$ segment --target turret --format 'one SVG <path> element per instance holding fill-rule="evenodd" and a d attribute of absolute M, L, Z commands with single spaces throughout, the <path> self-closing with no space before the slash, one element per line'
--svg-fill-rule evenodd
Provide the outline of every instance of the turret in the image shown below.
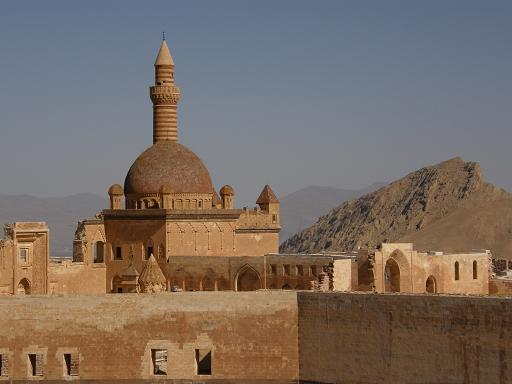
<path fill-rule="evenodd" d="M 227 185 L 225 185 L 220 189 L 220 193 L 222 205 L 223 210 L 224 209 L 233 209 L 234 197 L 234 190 L 231 186 Z"/>
<path fill-rule="evenodd" d="M 275 194 L 267 183 L 263 189 L 258 198 L 256 202 L 259 206 L 262 211 L 267 213 L 270 215 L 271 223 L 274 224 L 279 225 L 280 208 L 280 204 L 278 199 Z"/>
<path fill-rule="evenodd" d="M 114 184 L 109 188 L 108 192 L 110 199 L 110 209 L 122 209 L 122 204 L 123 188 L 118 184 Z"/>
<path fill-rule="evenodd" d="M 164 36 L 154 65 L 155 67 L 155 85 L 150 88 L 150 96 L 153 103 L 153 143 L 167 140 L 174 141 L 178 141 L 177 122 L 177 106 L 180 96 L 180 88 L 174 84 L 174 62 Z"/>

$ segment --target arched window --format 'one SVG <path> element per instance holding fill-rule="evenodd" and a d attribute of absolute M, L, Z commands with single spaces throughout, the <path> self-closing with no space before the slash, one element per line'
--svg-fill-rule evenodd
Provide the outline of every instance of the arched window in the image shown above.
<path fill-rule="evenodd" d="M 426 281 L 426 292 L 429 293 L 436 294 L 437 292 L 437 286 L 435 278 L 433 276 L 429 276 Z"/>
<path fill-rule="evenodd" d="M 454 266 L 455 280 L 459 280 L 459 263 L 460 262 L 456 261 Z"/>
<path fill-rule="evenodd" d="M 102 241 L 98 241 L 94 244 L 93 251 L 93 263 L 103 263 L 104 261 L 104 244 Z"/>
<path fill-rule="evenodd" d="M 475 259 L 473 262 L 473 279 L 478 279 L 477 262 Z"/>

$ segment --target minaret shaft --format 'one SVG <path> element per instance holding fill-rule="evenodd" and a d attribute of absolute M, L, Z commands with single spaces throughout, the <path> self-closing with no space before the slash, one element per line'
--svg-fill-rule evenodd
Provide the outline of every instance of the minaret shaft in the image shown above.
<path fill-rule="evenodd" d="M 164 40 L 160 48 L 155 64 L 155 85 L 150 88 L 150 96 L 153 103 L 153 143 L 169 140 L 170 141 L 178 141 L 177 118 L 177 106 L 180 96 L 180 88 L 174 84 L 174 64 L 165 40 Z"/>

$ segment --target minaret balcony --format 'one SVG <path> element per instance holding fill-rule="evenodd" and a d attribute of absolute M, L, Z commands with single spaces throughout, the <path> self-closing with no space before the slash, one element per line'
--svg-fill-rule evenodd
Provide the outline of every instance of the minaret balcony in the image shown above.
<path fill-rule="evenodd" d="M 157 85 L 150 87 L 150 97 L 154 105 L 158 105 L 175 104 L 179 101 L 180 95 L 180 90 L 178 86 L 174 85 Z"/>

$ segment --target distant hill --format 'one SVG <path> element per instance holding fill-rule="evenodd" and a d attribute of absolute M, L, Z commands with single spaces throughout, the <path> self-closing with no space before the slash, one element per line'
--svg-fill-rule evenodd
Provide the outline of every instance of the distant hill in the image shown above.
<path fill-rule="evenodd" d="M 17 221 L 46 221 L 50 229 L 51 256 L 72 256 L 72 243 L 75 229 L 78 221 L 85 218 L 90 218 L 103 209 L 108 207 L 108 199 L 103 197 L 88 193 L 82 193 L 71 196 L 51 198 L 40 198 L 27 195 L 21 195 L 17 196 L 0 194 L 0 225 Z"/>
<path fill-rule="evenodd" d="M 490 249 L 496 257 L 510 258 L 512 254 L 512 198 L 511 194 L 484 181 L 480 165 L 473 162 L 465 162 L 460 158 L 455 158 L 433 166 L 422 168 L 376 191 L 356 199 L 343 203 L 318 220 L 314 225 L 292 237 L 281 245 L 281 252 L 315 252 L 325 250 L 335 251 L 352 250 L 360 246 L 373 247 L 384 241 L 413 241 L 417 249 L 451 251 L 477 249 Z"/>
<path fill-rule="evenodd" d="M 280 241 L 282 242 L 293 235 L 315 223 L 318 218 L 345 201 L 364 195 L 386 185 L 386 183 L 375 183 L 365 188 L 357 190 L 343 189 L 333 187 L 311 186 L 304 188 L 280 198 L 281 220 L 281 226 Z"/>

